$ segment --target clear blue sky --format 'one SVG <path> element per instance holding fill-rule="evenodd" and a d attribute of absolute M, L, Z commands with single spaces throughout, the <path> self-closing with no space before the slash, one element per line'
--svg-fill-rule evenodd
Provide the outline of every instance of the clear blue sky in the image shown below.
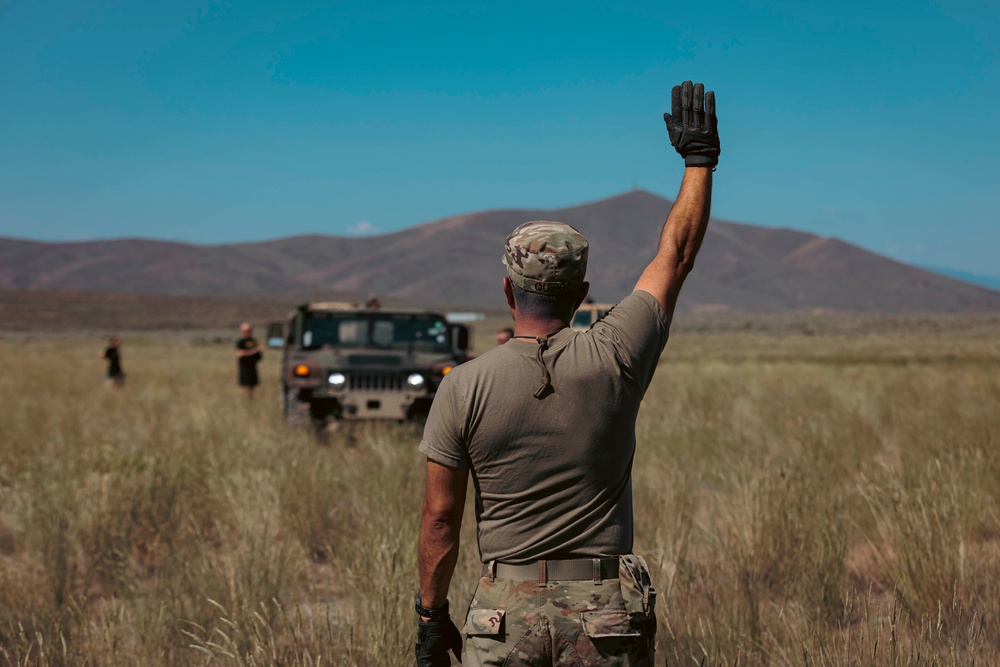
<path fill-rule="evenodd" d="M 671 85 L 689 77 L 717 91 L 723 152 L 716 180 L 715 215 L 733 220 L 794 228 L 839 237 L 906 261 L 1000 276 L 998 62 L 1000 10 L 994 0 L 835 2 L 434 2 L 94 1 L 0 0 L 0 235 L 51 240 L 138 236 L 214 243 L 312 233 L 342 234 L 387 231 L 460 213 L 499 207 L 556 207 L 594 200 L 639 187 L 673 197 L 683 169 L 661 123 Z"/>

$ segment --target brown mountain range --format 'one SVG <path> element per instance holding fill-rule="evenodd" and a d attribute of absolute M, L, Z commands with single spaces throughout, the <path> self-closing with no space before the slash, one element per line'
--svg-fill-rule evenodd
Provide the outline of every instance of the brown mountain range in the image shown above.
<path fill-rule="evenodd" d="M 574 225 L 592 241 L 589 277 L 595 299 L 613 302 L 628 292 L 654 251 L 657 234 L 672 202 L 648 192 L 637 190 L 612 198 L 560 210 L 501 210 L 456 216 L 376 237 L 301 236 L 263 242 L 208 246 L 138 239 L 67 243 L 0 239 L 0 289 L 101 291 L 169 295 L 237 295 L 321 292 L 361 295 L 375 293 L 392 301 L 432 302 L 479 308 L 498 305 L 502 240 L 520 221 L 554 218 Z M 697 263 L 679 304 L 681 311 L 706 312 L 828 311 L 939 312 L 1000 311 L 1000 292 L 974 286 L 885 258 L 842 241 L 795 231 L 713 220 Z"/>

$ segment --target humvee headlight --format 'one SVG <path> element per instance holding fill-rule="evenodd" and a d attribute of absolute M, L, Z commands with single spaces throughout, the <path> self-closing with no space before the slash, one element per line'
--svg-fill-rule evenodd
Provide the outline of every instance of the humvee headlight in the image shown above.
<path fill-rule="evenodd" d="M 414 389 L 418 389 L 424 386 L 425 380 L 424 376 L 418 373 L 413 373 L 407 377 L 407 384 Z"/>
<path fill-rule="evenodd" d="M 343 373 L 335 372 L 328 375 L 328 384 L 333 388 L 338 389 L 343 387 L 346 383 L 346 377 Z"/>
<path fill-rule="evenodd" d="M 300 364 L 296 365 L 293 372 L 296 377 L 308 377 L 311 371 L 308 365 Z"/>

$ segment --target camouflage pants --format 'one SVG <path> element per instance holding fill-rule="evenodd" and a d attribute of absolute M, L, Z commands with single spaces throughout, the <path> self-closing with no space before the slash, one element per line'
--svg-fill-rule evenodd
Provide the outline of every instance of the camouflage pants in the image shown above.
<path fill-rule="evenodd" d="M 463 667 L 497 666 L 564 667 L 623 666 L 652 666 L 656 623 L 654 615 L 637 621 L 627 613 L 619 578 L 605 579 L 599 584 L 589 581 L 550 581 L 543 588 L 533 581 L 482 577 L 472 600 L 464 628 Z"/>

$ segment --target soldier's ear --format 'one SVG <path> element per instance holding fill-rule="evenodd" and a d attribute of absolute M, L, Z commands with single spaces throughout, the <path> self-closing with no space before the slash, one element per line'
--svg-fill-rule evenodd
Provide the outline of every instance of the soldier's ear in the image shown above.
<path fill-rule="evenodd" d="M 589 294 L 589 282 L 584 281 L 579 288 L 579 291 L 577 296 L 576 303 L 574 308 L 574 312 L 579 308 Z"/>
<path fill-rule="evenodd" d="M 502 288 L 508 305 L 512 310 L 516 309 L 516 303 L 514 297 L 512 281 L 511 283 L 509 276 L 504 276 L 502 280 Z"/>

